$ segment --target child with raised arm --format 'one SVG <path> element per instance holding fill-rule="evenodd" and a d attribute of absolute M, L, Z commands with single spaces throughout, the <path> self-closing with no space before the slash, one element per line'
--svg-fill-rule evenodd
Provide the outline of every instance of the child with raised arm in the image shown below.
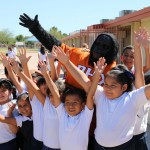
<path fill-rule="evenodd" d="M 97 66 L 95 63 L 95 72 L 91 86 L 86 99 L 86 94 L 83 90 L 79 89 L 70 89 L 63 93 L 61 100 L 57 88 L 50 77 L 46 71 L 45 67 L 46 67 L 44 63 L 40 63 L 40 67 L 42 68 L 43 72 L 43 74 L 47 82 L 52 94 L 53 98 L 52 100 L 54 105 L 56 108 L 59 118 L 59 134 L 60 146 L 61 150 L 87 150 L 88 142 L 88 135 L 90 124 L 92 119 L 93 111 L 93 104 L 94 102 L 93 97 L 101 74 L 105 68 L 106 65 L 104 65 L 106 59 L 102 58 L 97 62 Z"/>
<path fill-rule="evenodd" d="M 36 85 L 30 78 L 30 74 L 29 72 L 28 65 L 27 64 L 30 58 L 26 56 L 26 49 L 20 49 L 19 52 L 20 54 L 19 59 L 24 69 L 24 72 L 21 71 L 15 60 L 11 61 L 14 72 L 24 81 L 27 86 L 29 94 L 31 106 L 32 106 L 33 118 L 33 150 L 41 150 L 43 146 L 43 107 L 46 96 L 43 94 L 42 94 L 40 90 Z M 44 88 L 45 89 L 44 92 L 45 94 L 46 89 Z M 43 85 L 42 83 L 42 87 L 43 89 Z"/>
<path fill-rule="evenodd" d="M 32 80 L 28 78 L 25 74 L 18 69 L 17 69 L 17 73 L 23 80 L 32 91 L 35 94 L 32 99 L 31 102 L 33 113 L 34 132 L 34 137 L 36 141 L 36 142 L 33 143 L 34 149 L 47 149 L 58 150 L 60 149 L 59 140 L 58 128 L 59 122 L 57 113 L 54 107 L 52 102 L 49 101 L 51 101 L 51 97 L 48 96 L 50 95 L 45 95 L 44 92 L 47 88 L 47 85 L 45 89 L 46 82 L 45 82 L 43 92 L 41 92 L 33 82 Z M 35 144 L 39 145 L 38 142 L 42 142 L 42 148 L 41 145 L 35 148 Z M 37 81 L 37 85 L 41 84 L 38 81 L 42 79 L 42 82 L 44 78 L 42 78 Z M 15 69 L 18 67 L 14 65 L 16 64 L 12 64 L 15 66 L 13 68 Z M 41 86 L 43 86 L 42 84 Z"/>
<path fill-rule="evenodd" d="M 105 82 L 103 87 L 98 86 L 95 94 L 96 114 L 97 120 L 97 124 L 95 132 L 95 150 L 111 149 L 120 150 L 126 149 L 127 150 L 134 150 L 134 141 L 133 137 L 134 133 L 134 127 L 137 115 L 138 110 L 148 102 L 150 98 L 150 85 L 144 86 L 139 89 L 132 91 L 132 86 L 134 78 L 133 74 L 124 68 L 117 68 L 108 72 L 105 78 Z M 57 47 L 57 51 L 58 55 L 57 56 L 58 60 L 62 62 L 66 66 L 68 70 L 71 74 L 84 88 L 88 92 L 90 88 L 91 84 L 90 80 L 79 70 L 69 61 L 66 55 L 61 49 L 60 47 Z"/>
<path fill-rule="evenodd" d="M 17 77 L 15 73 L 13 72 L 12 67 L 10 62 L 11 60 L 6 57 L 2 52 L 0 55 L 0 57 L 1 59 L 4 67 L 6 68 L 9 74 L 9 76 L 11 79 L 11 80 L 15 86 L 17 90 L 18 93 L 16 94 L 21 94 L 23 92 L 23 88 L 19 82 Z"/>
<path fill-rule="evenodd" d="M 142 73 L 148 69 L 150 64 L 149 48 L 150 38 L 149 40 L 149 35 L 146 29 L 144 29 L 140 28 L 136 33 L 135 31 L 134 40 L 134 47 L 135 49 L 134 54 L 134 58 L 135 76 L 135 80 L 134 84 L 136 89 L 137 89 L 145 85 L 144 80 L 144 73 Z M 147 150 L 146 137 L 147 122 L 148 118 L 148 113 L 150 106 L 150 102 L 147 102 L 144 106 L 140 108 L 137 114 L 136 123 L 135 122 L 134 132 L 135 150 Z M 146 49 L 145 50 L 146 58 L 146 67 L 145 65 L 143 69 L 142 60 L 142 48 Z"/>
<path fill-rule="evenodd" d="M 141 28 L 136 32 L 135 33 L 136 35 L 134 37 L 134 47 L 131 45 L 126 46 L 123 50 L 122 54 L 120 58 L 123 64 L 127 66 L 129 70 L 133 73 L 135 73 L 135 67 L 136 63 L 134 63 L 135 59 L 135 52 L 139 50 L 137 49 L 141 49 L 143 48 L 145 52 L 145 66 L 143 67 L 143 71 L 144 73 L 148 71 L 150 68 L 150 61 L 149 46 L 150 40 L 149 38 L 150 36 L 148 32 L 145 28 Z M 137 56 L 138 58 L 138 55 Z"/>
<path fill-rule="evenodd" d="M 21 139 L 22 141 L 21 140 L 22 145 L 21 149 L 24 150 L 33 150 L 32 144 L 33 140 L 33 127 L 32 114 L 32 110 L 29 99 L 28 93 L 24 93 L 20 94 L 17 98 L 17 103 L 18 109 L 20 113 L 20 115 L 15 117 L 7 117 L 1 114 L 0 115 L 0 122 L 9 124 L 20 127 L 20 131 L 23 136 L 23 139 Z M 11 111 L 13 111 L 14 107 L 13 108 Z"/>

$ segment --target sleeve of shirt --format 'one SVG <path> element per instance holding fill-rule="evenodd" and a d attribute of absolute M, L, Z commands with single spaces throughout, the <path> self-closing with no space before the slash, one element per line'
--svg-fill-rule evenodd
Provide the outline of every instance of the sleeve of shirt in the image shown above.
<path fill-rule="evenodd" d="M 23 117 L 19 115 L 20 116 L 15 117 L 17 124 L 17 126 L 22 127 L 22 123 L 24 119 L 23 118 Z"/>
<path fill-rule="evenodd" d="M 96 104 L 97 103 L 99 99 L 101 94 L 102 94 L 103 90 L 103 87 L 99 85 L 98 84 L 94 97 L 94 103 Z"/>
<path fill-rule="evenodd" d="M 18 108 L 18 107 L 16 103 L 16 100 L 12 100 L 10 101 L 14 103 L 13 104 L 16 104 L 16 105 L 14 109 L 13 111 L 13 115 L 12 113 L 13 117 L 15 117 L 19 115 Z"/>
<path fill-rule="evenodd" d="M 146 104 L 148 101 L 145 95 L 144 89 L 146 88 L 144 87 L 141 88 L 136 90 L 135 90 L 129 93 L 130 96 L 134 105 L 135 105 L 136 109 L 138 109 Z"/>
<path fill-rule="evenodd" d="M 90 125 L 91 121 L 93 116 L 94 108 L 91 110 L 87 108 L 89 107 L 85 106 L 85 112 L 87 123 L 88 124 Z"/>
<path fill-rule="evenodd" d="M 61 118 L 62 114 L 66 113 L 65 112 L 64 104 L 62 102 L 56 109 L 57 113 L 59 118 Z"/>

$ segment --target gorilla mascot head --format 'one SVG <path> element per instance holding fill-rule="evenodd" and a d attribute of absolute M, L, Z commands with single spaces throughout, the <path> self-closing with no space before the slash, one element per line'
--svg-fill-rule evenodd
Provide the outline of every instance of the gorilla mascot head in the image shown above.
<path fill-rule="evenodd" d="M 113 34 L 107 33 L 103 33 L 99 35 L 96 39 L 91 47 L 90 53 L 89 64 L 93 66 L 94 66 L 94 62 L 97 62 L 100 57 L 104 57 L 106 60 L 107 65 L 111 64 L 112 62 L 116 60 L 118 52 L 118 48 L 119 46 L 118 42 L 116 38 Z"/>

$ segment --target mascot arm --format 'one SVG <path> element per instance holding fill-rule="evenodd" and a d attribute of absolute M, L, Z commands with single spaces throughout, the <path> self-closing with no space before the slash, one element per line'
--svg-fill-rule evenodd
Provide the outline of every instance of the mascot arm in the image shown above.
<path fill-rule="evenodd" d="M 61 46 L 62 43 L 53 36 L 52 35 L 47 33 L 40 24 L 38 20 L 38 15 L 36 15 L 34 19 L 31 19 L 28 15 L 24 14 L 19 16 L 21 17 L 19 18 L 21 22 L 19 24 L 29 29 L 29 30 L 46 48 L 47 49 L 51 52 L 52 50 L 53 45 L 60 46 Z"/>

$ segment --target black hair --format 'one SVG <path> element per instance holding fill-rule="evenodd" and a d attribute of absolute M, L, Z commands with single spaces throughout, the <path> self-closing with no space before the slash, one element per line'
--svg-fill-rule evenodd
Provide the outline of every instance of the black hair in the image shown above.
<path fill-rule="evenodd" d="M 23 93 L 19 95 L 18 94 L 17 101 L 18 104 L 18 101 L 23 99 L 24 100 L 28 101 L 28 103 L 29 101 L 30 103 L 29 98 L 28 92 L 24 92 L 26 93 Z M 24 99 L 24 98 L 25 98 L 26 99 Z"/>
<path fill-rule="evenodd" d="M 36 72 L 31 74 L 32 78 L 35 78 L 39 76 L 42 77 L 42 75 L 40 73 Z"/>
<path fill-rule="evenodd" d="M 4 88 L 9 90 L 10 92 L 13 88 L 13 85 L 11 81 L 5 78 L 0 78 L 0 88 Z"/>
<path fill-rule="evenodd" d="M 131 45 L 127 45 L 129 46 L 124 47 L 122 52 L 122 56 L 127 49 L 131 50 L 135 48 Z"/>
<path fill-rule="evenodd" d="M 43 77 L 40 73 L 36 72 L 31 74 L 32 78 L 32 79 L 37 81 L 42 77 Z"/>
<path fill-rule="evenodd" d="M 41 85 L 46 84 L 46 82 L 45 78 L 41 77 L 37 80 L 36 84 L 39 88 L 40 86 Z"/>
<path fill-rule="evenodd" d="M 60 79 L 59 79 L 55 81 L 55 85 L 57 86 L 60 96 L 64 91 L 66 86 L 65 85 L 64 81 Z"/>
<path fill-rule="evenodd" d="M 86 93 L 84 90 L 76 88 L 70 89 L 69 88 L 67 89 L 62 93 L 61 100 L 64 104 L 65 101 L 67 96 L 70 95 L 76 95 L 81 99 L 81 103 L 84 103 L 86 100 L 86 96 L 87 98 Z"/>
<path fill-rule="evenodd" d="M 145 82 L 145 86 L 146 85 L 150 84 L 150 75 L 144 75 Z"/>
<path fill-rule="evenodd" d="M 39 77 L 39 78 L 36 83 L 37 86 L 39 87 L 44 84 L 46 84 L 46 81 L 44 77 Z M 47 95 L 50 95 L 50 91 L 48 87 L 46 93 L 47 91 Z"/>
<path fill-rule="evenodd" d="M 118 65 L 110 70 L 107 74 L 106 77 L 109 76 L 114 75 L 117 82 L 122 85 L 127 84 L 127 88 L 126 91 L 123 92 L 127 92 L 132 91 L 133 85 L 132 87 L 133 82 L 135 79 L 135 78 L 132 72 L 129 71 L 125 65 L 121 64 Z"/>
<path fill-rule="evenodd" d="M 45 52 L 45 47 L 43 46 L 41 46 L 40 50 L 41 54 L 43 54 L 44 56 Z"/>
<path fill-rule="evenodd" d="M 17 93 L 16 88 L 10 80 L 5 78 L 0 78 L 0 88 L 9 89 L 7 90 L 12 91 L 13 99 L 16 99 L 17 95 Z"/>

